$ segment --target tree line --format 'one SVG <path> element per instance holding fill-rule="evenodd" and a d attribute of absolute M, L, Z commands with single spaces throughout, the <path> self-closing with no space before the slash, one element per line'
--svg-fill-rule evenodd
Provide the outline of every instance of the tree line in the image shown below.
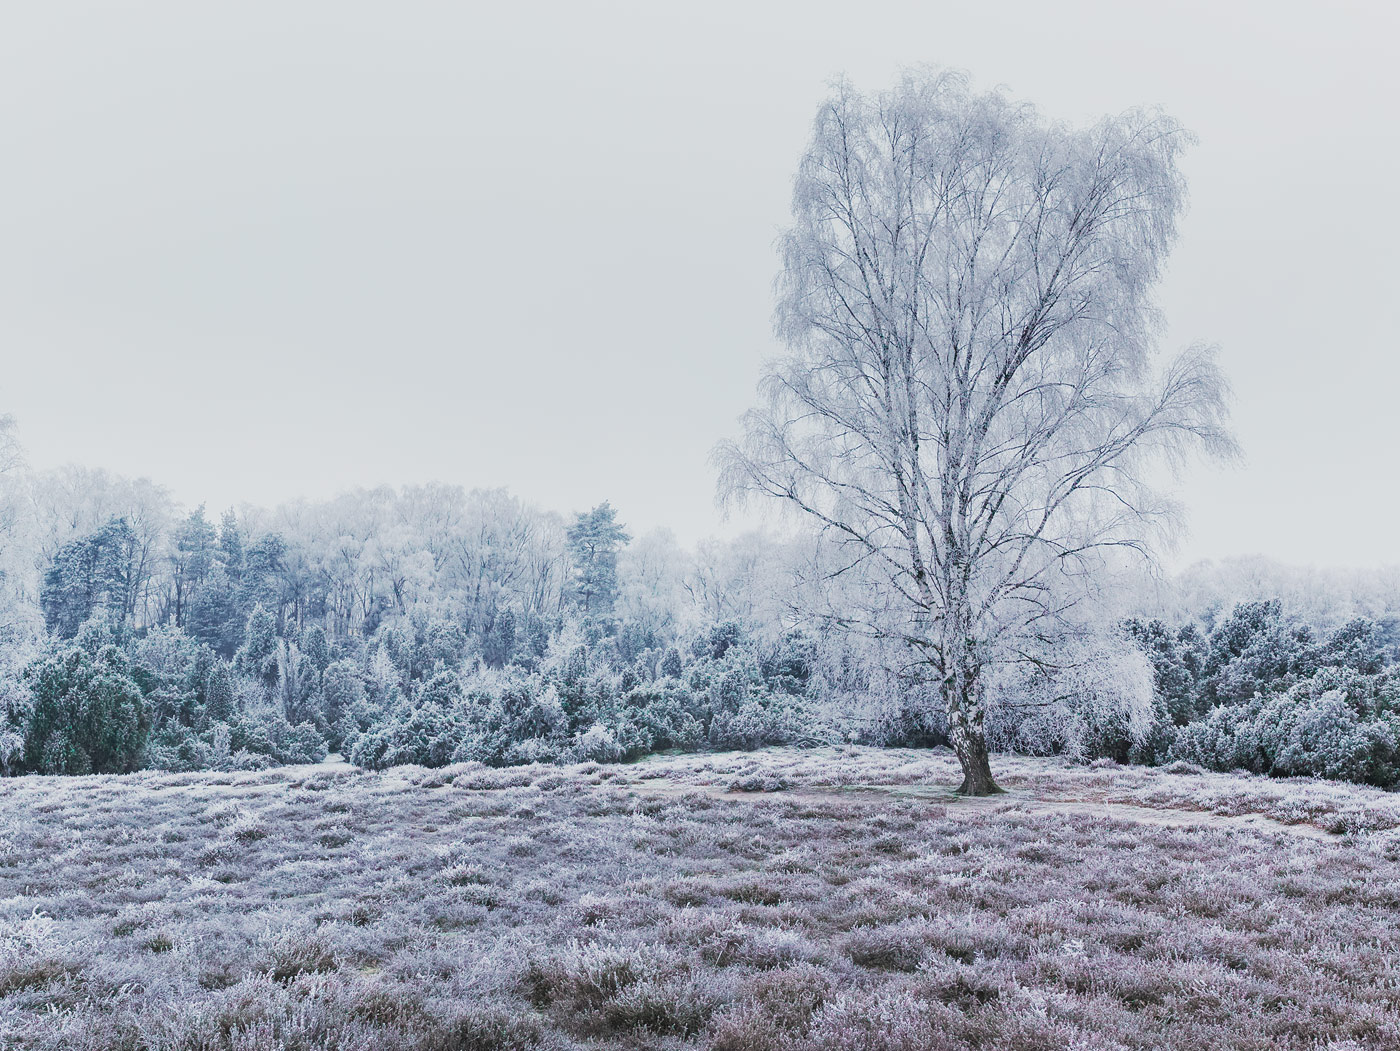
<path fill-rule="evenodd" d="M 503 493 L 431 488 L 349 493 L 324 504 L 209 518 L 203 508 L 167 515 L 165 532 L 149 532 L 155 516 L 117 513 L 91 530 L 53 544 L 47 564 L 33 572 L 32 594 L 10 587 L 0 661 L 0 770 L 10 774 L 254 768 L 341 755 L 362 766 L 631 759 L 657 750 L 743 748 L 785 743 L 950 744 L 953 736 L 941 700 L 897 645 L 835 628 L 821 611 L 844 600 L 818 546 L 756 534 L 684 551 L 664 532 L 633 539 L 609 503 L 569 517 L 534 510 Z M 1343 575 L 1308 584 L 1324 606 L 1295 610 L 1276 599 L 1223 604 L 1247 572 L 1256 589 L 1296 590 L 1292 570 L 1253 563 L 1194 568 L 1147 607 L 1067 627 L 1056 637 L 1054 666 L 1009 665 L 984 683 L 991 750 L 1321 776 L 1392 786 L 1400 776 L 1399 603 L 1394 588 L 1366 589 Z M 12 529 L 7 555 L 24 539 Z M 392 544 L 377 534 L 391 522 Z"/>
<path fill-rule="evenodd" d="M 529 507 L 503 491 L 473 491 L 440 486 L 362 491 L 324 502 L 210 518 L 203 507 L 177 514 L 155 487 L 100 476 L 79 499 L 113 511 L 100 525 L 62 540 L 12 527 L 6 551 L 12 560 L 28 538 L 32 571 L 7 578 L 0 768 L 7 772 L 74 773 L 251 766 L 316 760 L 338 750 L 371 767 L 467 753 L 494 762 L 586 754 L 618 759 L 660 747 L 772 742 L 803 737 L 788 700 L 805 690 L 809 666 L 795 656 L 811 648 L 790 631 L 790 607 L 783 605 L 785 545 L 757 534 L 683 551 L 665 531 L 633 540 L 608 502 L 568 518 Z M 51 509 L 68 472 L 12 479 L 7 501 Z M 46 522 L 51 531 L 88 517 L 77 507 Z"/>

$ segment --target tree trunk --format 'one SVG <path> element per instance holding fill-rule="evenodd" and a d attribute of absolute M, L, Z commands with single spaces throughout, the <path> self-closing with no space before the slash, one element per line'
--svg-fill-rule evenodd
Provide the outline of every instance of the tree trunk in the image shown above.
<path fill-rule="evenodd" d="M 990 769 L 988 752 L 984 735 L 979 732 L 975 734 L 958 735 L 954 736 L 954 749 L 963 771 L 963 781 L 957 790 L 958 794 L 968 796 L 986 796 L 1004 792 L 995 782 Z"/>
<path fill-rule="evenodd" d="M 995 782 L 991 772 L 984 728 L 984 709 L 975 666 L 965 665 L 954 668 L 944 679 L 943 688 L 949 727 L 950 740 L 965 777 L 956 792 L 969 796 L 984 796 L 998 794 L 1003 791 Z"/>

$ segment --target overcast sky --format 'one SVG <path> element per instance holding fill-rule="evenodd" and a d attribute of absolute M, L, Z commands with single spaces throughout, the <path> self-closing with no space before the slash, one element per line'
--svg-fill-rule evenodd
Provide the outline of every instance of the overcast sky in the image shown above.
<path fill-rule="evenodd" d="M 1392 4 L 890 3 L 430 3 L 402 2 L 74 3 L 6 3 L 0 18 L 0 329 L 5 358 L 0 410 L 15 413 L 33 466 L 78 462 L 157 479 L 185 503 L 267 503 L 359 485 L 436 480 L 510 488 L 534 502 L 567 512 L 610 498 L 635 531 L 668 524 L 686 542 L 721 529 L 708 453 L 750 403 L 762 360 L 775 349 L 769 325 L 775 235 L 786 219 L 791 176 L 828 81 L 840 73 L 873 90 L 915 62 L 959 66 L 1058 117 L 1084 121 L 1138 104 L 1160 104 L 1200 136 L 1185 163 L 1193 200 L 1160 297 L 1171 324 L 1168 346 L 1215 340 L 1235 388 L 1243 467 L 1193 472 L 1181 489 L 1193 527 L 1179 560 L 1259 552 L 1290 561 L 1360 565 L 1399 561 L 1397 267 L 1397 18 Z"/>

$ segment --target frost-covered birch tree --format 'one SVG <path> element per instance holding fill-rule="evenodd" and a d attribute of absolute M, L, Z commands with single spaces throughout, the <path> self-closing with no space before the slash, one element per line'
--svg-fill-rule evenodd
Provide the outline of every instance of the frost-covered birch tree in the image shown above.
<path fill-rule="evenodd" d="M 833 573 L 864 581 L 863 598 L 834 617 L 841 626 L 905 644 L 912 668 L 940 695 L 968 794 L 994 793 L 984 729 L 986 671 L 997 662 L 1046 659 L 1040 641 L 1089 591 L 1083 584 L 1110 549 L 1144 550 L 1170 509 L 1147 485 L 1159 457 L 1174 460 L 1192 448 L 1228 455 L 1224 381 L 1207 349 L 1194 348 L 1165 364 L 1154 360 L 1158 319 L 1151 293 L 1174 235 L 1185 192 L 1177 160 L 1189 136 L 1160 112 L 1137 110 L 1076 130 L 996 93 L 975 94 L 961 74 L 921 72 L 872 97 L 841 84 L 822 106 L 795 181 L 792 224 L 783 237 L 774 325 L 788 352 L 767 368 L 763 405 L 746 415 L 742 442 L 721 447 L 724 490 L 774 496 L 816 522 L 841 555 Z"/>

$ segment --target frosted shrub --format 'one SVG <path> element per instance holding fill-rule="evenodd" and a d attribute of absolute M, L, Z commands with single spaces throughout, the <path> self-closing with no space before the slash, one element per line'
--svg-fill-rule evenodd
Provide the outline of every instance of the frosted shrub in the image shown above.
<path fill-rule="evenodd" d="M 45 913 L 36 909 L 19 919 L 0 919 L 0 963 L 16 962 L 44 954 L 56 947 L 55 921 Z"/>
<path fill-rule="evenodd" d="M 603 1014 L 610 1026 L 617 1029 L 638 1029 L 664 1035 L 692 1036 L 704 1029 L 714 1009 L 715 1000 L 701 984 L 689 978 L 654 979 L 646 978 L 622 989 L 610 998 L 603 1008 Z"/>
<path fill-rule="evenodd" d="M 268 834 L 268 829 L 259 816 L 251 814 L 243 814 L 228 826 L 227 833 L 235 840 L 241 843 L 250 843 L 265 838 Z"/>
<path fill-rule="evenodd" d="M 1373 719 L 1359 718 L 1342 691 L 1331 691 L 1309 704 L 1300 706 L 1293 719 L 1290 731 L 1279 747 L 1273 771 L 1284 776 L 1304 774 L 1326 778 L 1384 785 L 1394 784 L 1397 777 L 1397 754 L 1400 750 L 1395 717 L 1389 716 Z"/>
<path fill-rule="evenodd" d="M 1172 759 L 1190 762 L 1211 770 L 1226 771 L 1240 769 L 1264 773 L 1270 764 L 1259 749 L 1258 728 L 1254 715 L 1247 706 L 1223 706 L 1216 709 L 1205 719 L 1192 723 L 1178 731 L 1170 752 Z"/>
<path fill-rule="evenodd" d="M 494 767 L 556 761 L 568 748 L 568 723 L 559 694 L 554 686 L 542 684 L 538 678 L 509 674 L 485 681 L 468 694 L 465 734 L 452 756 L 454 762 L 475 761 Z"/>
<path fill-rule="evenodd" d="M 954 1040 L 941 1040 L 929 1016 L 928 1007 L 907 996 L 872 996 L 845 994 L 828 1003 L 813 1017 L 807 1047 L 827 1051 L 844 1051 L 851 1048 L 867 1048 L 882 1051 L 925 1051 L 954 1045 Z"/>
<path fill-rule="evenodd" d="M 652 963 L 638 948 L 589 944 L 574 941 L 544 959 L 531 962 L 525 977 L 526 991 L 536 1006 L 542 1007 L 561 1002 L 571 1002 L 579 1007 L 596 1009 L 623 990 L 657 970 Z"/>
<path fill-rule="evenodd" d="M 462 840 L 457 840 L 435 851 L 437 855 L 445 866 L 449 866 L 468 863 L 475 857 L 475 848 L 470 844 Z"/>
<path fill-rule="evenodd" d="M 12 728 L 0 726 L 0 776 L 5 776 L 18 769 L 23 754 L 24 736 Z"/>
<path fill-rule="evenodd" d="M 768 969 L 783 967 L 793 963 L 818 957 L 821 953 L 813 942 L 798 931 L 778 929 L 745 928 L 742 941 L 733 949 L 733 961 L 757 968 Z"/>
<path fill-rule="evenodd" d="M 844 947 L 847 955 L 856 964 L 871 968 L 900 971 L 914 971 L 919 967 L 927 951 L 922 931 L 915 925 L 895 925 L 886 927 L 859 929 L 846 938 Z"/>
<path fill-rule="evenodd" d="M 566 750 L 562 743 L 549 738 L 529 738 L 509 744 L 500 756 L 500 765 L 514 766 L 558 762 L 565 754 Z"/>
<path fill-rule="evenodd" d="M 238 803 L 228 798 L 212 804 L 204 809 L 201 816 L 203 820 L 219 825 L 226 825 L 236 820 L 242 815 L 243 811 Z"/>
<path fill-rule="evenodd" d="M 334 823 L 318 827 L 316 841 L 320 846 L 333 849 L 347 845 L 353 841 L 354 836 L 348 827 L 338 823 Z"/>
<path fill-rule="evenodd" d="M 175 725 L 170 725 L 153 735 L 147 742 L 143 763 L 147 768 L 165 771 L 179 772 L 209 769 L 214 765 L 214 754 L 208 743 L 202 740 L 189 728 Z"/>
<path fill-rule="evenodd" d="M 745 699 L 733 714 L 722 710 L 715 713 L 709 730 L 709 742 L 714 748 L 748 750 L 773 745 L 806 742 L 809 737 L 809 726 L 804 724 L 795 710 L 776 702 L 765 704 L 755 699 Z"/>
<path fill-rule="evenodd" d="M 489 884 L 490 880 L 482 866 L 472 863 L 458 863 L 447 866 L 443 869 L 441 874 L 443 881 L 449 885 L 462 887 L 474 885 L 482 885 Z"/>
<path fill-rule="evenodd" d="M 335 928 L 313 929 L 303 923 L 277 929 L 267 929 L 260 938 L 265 954 L 265 970 L 275 982 L 287 983 L 304 974 L 323 974 L 336 969 L 336 960 L 333 948 Z"/>
<path fill-rule="evenodd" d="M 401 710 L 391 719 L 360 735 L 351 748 L 350 759 L 355 765 L 371 769 L 381 769 L 397 765 L 414 764 L 431 767 L 440 767 L 448 764 L 464 739 L 465 728 L 450 705 L 428 700 L 409 710 Z"/>
<path fill-rule="evenodd" d="M 326 742 L 313 724 L 305 722 L 292 724 L 278 711 L 265 711 L 256 718 L 232 727 L 231 744 L 235 749 L 244 749 L 269 756 L 282 764 L 316 763 L 325 759 L 328 752 Z"/>
<path fill-rule="evenodd" d="M 1082 760 L 1105 755 L 1126 762 L 1134 746 L 1149 734 L 1155 722 L 1153 667 L 1145 654 L 1125 636 L 1113 631 L 1062 638 L 1054 650 L 1043 655 L 1044 665 L 1021 661 L 1002 668 L 989 685 L 988 737 L 994 747 L 1040 755 L 1059 754 Z"/>
<path fill-rule="evenodd" d="M 125 936 L 154 925 L 166 916 L 165 912 L 159 904 L 154 902 L 143 902 L 124 906 L 119 912 L 111 932 L 117 936 Z"/>
<path fill-rule="evenodd" d="M 699 749 L 705 741 L 705 728 L 702 721 L 707 703 L 696 697 L 687 685 L 673 680 L 662 680 L 633 689 L 624 698 L 628 716 L 648 738 L 647 749 L 676 749 L 691 751 Z M 679 663 L 679 656 L 674 649 L 667 654 Z"/>
<path fill-rule="evenodd" d="M 1301 683 L 1285 694 L 1256 699 L 1248 704 L 1219 706 L 1206 718 L 1180 729 L 1170 755 L 1218 771 L 1241 769 L 1279 776 L 1305 775 L 1391 787 L 1400 781 L 1400 720 L 1388 713 L 1372 714 L 1363 700 L 1353 699 L 1343 687 L 1316 693 L 1311 682 Z"/>
<path fill-rule="evenodd" d="M 572 750 L 574 760 L 582 762 L 615 763 L 622 759 L 623 751 L 611 730 L 596 722 L 591 728 L 576 737 Z"/>

